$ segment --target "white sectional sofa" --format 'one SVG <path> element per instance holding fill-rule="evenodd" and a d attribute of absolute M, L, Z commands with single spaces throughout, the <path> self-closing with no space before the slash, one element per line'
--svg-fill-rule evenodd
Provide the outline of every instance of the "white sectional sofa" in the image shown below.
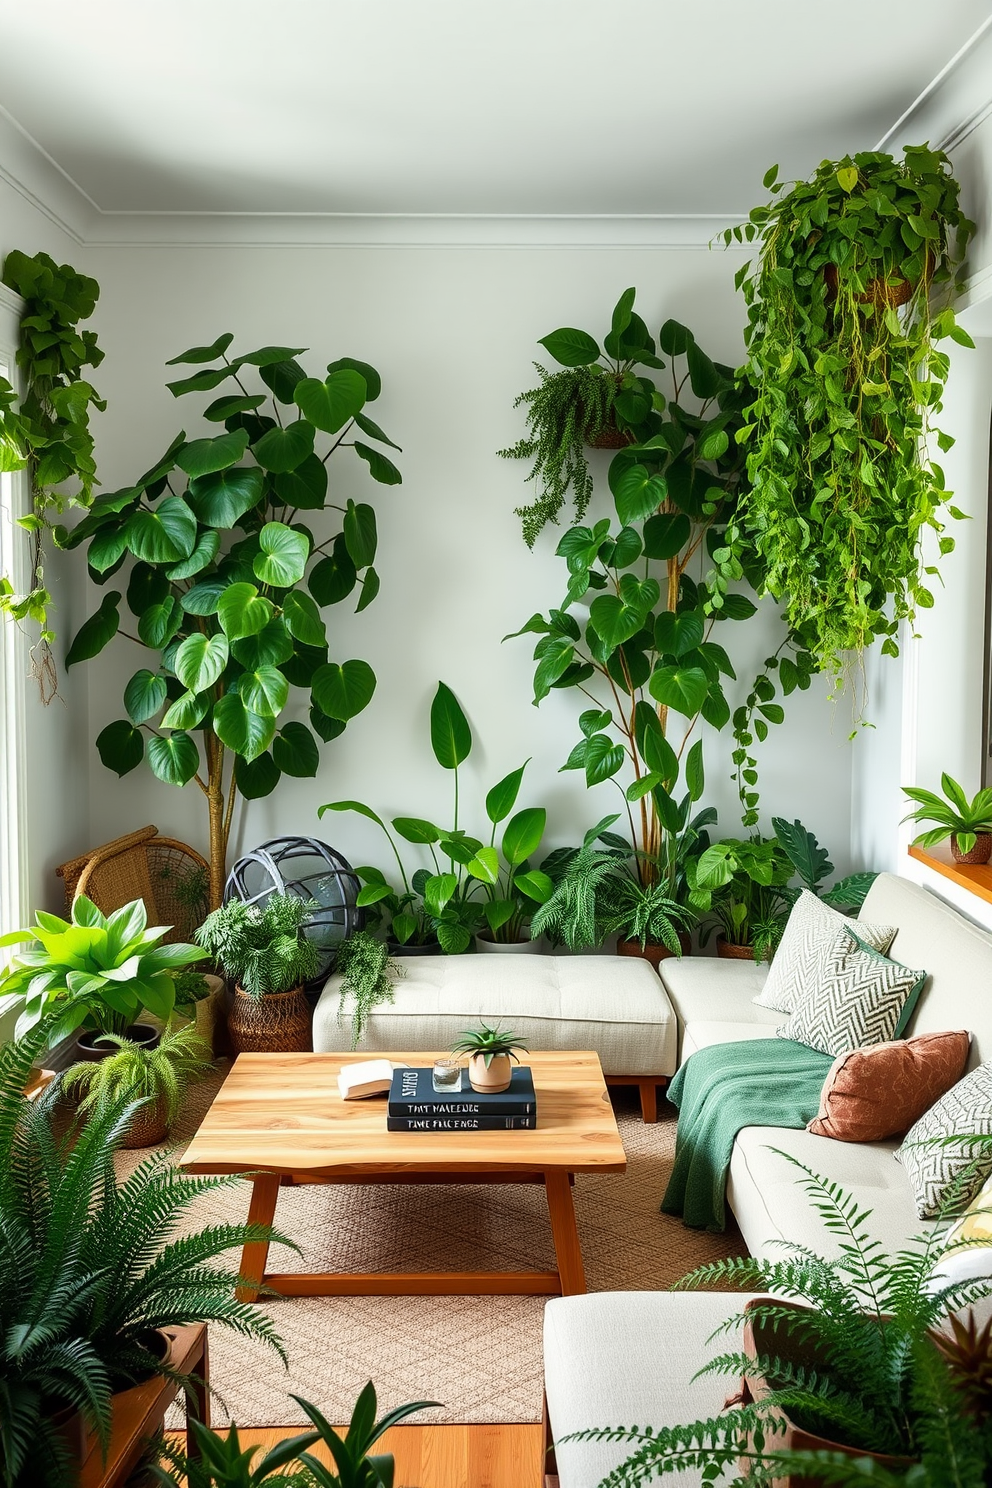
<path fill-rule="evenodd" d="M 744 1300 L 723 1294 L 605 1293 L 595 1296 L 553 1299 L 546 1308 L 544 1337 L 546 1389 L 550 1429 L 554 1439 L 591 1425 L 674 1425 L 720 1408 L 726 1381 L 688 1381 L 708 1355 L 707 1338 Z M 781 1241 L 801 1243 L 830 1254 L 836 1245 L 796 1186 L 794 1168 L 769 1149 L 778 1148 L 846 1187 L 872 1215 L 870 1228 L 887 1249 L 896 1250 L 927 1226 L 918 1217 L 904 1169 L 892 1158 L 898 1141 L 853 1145 L 801 1131 L 753 1127 L 739 1133 L 730 1164 L 727 1198 L 752 1255 L 782 1256 Z M 929 974 L 907 1035 L 964 1028 L 973 1034 L 969 1069 L 992 1056 L 992 937 L 924 889 L 887 873 L 876 880 L 859 914 L 864 921 L 898 926 L 888 955 Z M 767 970 L 749 963 L 694 957 L 662 963 L 661 977 L 678 1019 L 681 1061 L 708 1044 L 771 1037 L 784 1015 L 754 1006 L 751 1000 L 763 983 Z M 592 1488 L 632 1450 L 619 1443 L 566 1444 L 557 1451 L 561 1488 Z"/>

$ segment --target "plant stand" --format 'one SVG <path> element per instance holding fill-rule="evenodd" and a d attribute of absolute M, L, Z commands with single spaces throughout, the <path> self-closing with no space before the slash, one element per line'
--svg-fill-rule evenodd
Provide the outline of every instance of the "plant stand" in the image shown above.
<path fill-rule="evenodd" d="M 115 1488 L 124 1483 L 138 1462 L 150 1438 L 162 1427 L 167 1411 L 180 1389 L 174 1381 L 157 1376 L 114 1397 L 111 1435 L 106 1461 L 102 1456 L 98 1442 L 94 1442 L 79 1472 L 77 1488 Z M 170 1363 L 177 1372 L 197 1375 L 186 1394 L 187 1415 L 209 1424 L 209 1371 L 207 1331 L 204 1323 L 164 1330 L 172 1340 Z M 187 1450 L 191 1457 L 196 1456 L 194 1444 L 187 1432 Z"/>

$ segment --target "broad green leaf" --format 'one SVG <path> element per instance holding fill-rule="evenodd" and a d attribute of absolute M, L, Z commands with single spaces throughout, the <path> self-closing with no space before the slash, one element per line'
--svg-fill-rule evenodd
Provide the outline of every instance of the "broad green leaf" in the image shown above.
<path fill-rule="evenodd" d="M 507 862 L 514 868 L 519 866 L 535 853 L 542 839 L 546 827 L 547 815 L 545 808 L 527 808 L 517 813 L 508 823 L 502 838 L 502 853 Z"/>
<path fill-rule="evenodd" d="M 374 562 L 377 549 L 377 531 L 375 510 L 369 505 L 348 500 L 343 523 L 343 533 L 348 553 L 357 570 Z"/>
<path fill-rule="evenodd" d="M 236 369 L 232 366 L 224 366 L 219 368 L 206 368 L 186 378 L 165 384 L 176 399 L 188 393 L 210 391 L 235 374 Z"/>
<path fill-rule="evenodd" d="M 467 871 L 471 876 L 479 881 L 491 886 L 497 884 L 499 873 L 499 861 L 496 849 L 490 846 L 482 846 L 466 866 Z"/>
<path fill-rule="evenodd" d="M 849 194 L 854 191 L 858 183 L 859 173 L 857 167 L 847 167 L 836 170 L 836 179 L 841 188 L 844 192 Z"/>
<path fill-rule="evenodd" d="M 290 685 L 280 670 L 274 666 L 264 665 L 253 671 L 246 672 L 238 679 L 237 688 L 247 708 L 262 717 L 277 717 L 286 705 Z"/>
<path fill-rule="evenodd" d="M 535 706 L 546 696 L 558 680 L 562 678 L 572 665 L 574 657 L 574 647 L 569 637 L 552 637 L 537 666 L 534 678 L 534 700 Z"/>
<path fill-rule="evenodd" d="M 692 717 L 699 712 L 708 690 L 708 684 L 705 672 L 700 667 L 681 667 L 673 665 L 657 667 L 649 680 L 648 689 L 652 697 L 664 706 L 670 707 L 688 717 Z"/>
<path fill-rule="evenodd" d="M 691 535 L 691 524 L 688 516 L 682 513 L 661 513 L 648 518 L 643 528 L 644 554 L 649 559 L 665 561 L 679 554 L 688 543 Z"/>
<path fill-rule="evenodd" d="M 169 582 L 161 570 L 143 562 L 138 562 L 133 567 L 129 578 L 126 596 L 128 606 L 134 616 L 139 616 L 152 604 L 161 602 L 169 592 Z"/>
<path fill-rule="evenodd" d="M 167 684 L 165 678 L 147 669 L 141 669 L 132 676 L 124 690 L 124 704 L 131 722 L 136 726 L 146 722 L 161 709 L 167 699 Z"/>
<path fill-rule="evenodd" d="M 379 451 L 361 441 L 355 440 L 354 445 L 355 452 L 368 464 L 370 473 L 378 483 L 389 485 L 397 485 L 402 483 L 402 474 L 396 465 Z"/>
<path fill-rule="evenodd" d="M 169 496 L 152 510 L 140 509 L 134 511 L 128 520 L 127 529 L 128 545 L 135 557 L 152 565 L 173 564 L 189 557 L 196 543 L 197 521 L 193 512 L 181 497 Z"/>
<path fill-rule="evenodd" d="M 675 781 L 679 773 L 679 761 L 674 749 L 658 726 L 658 730 L 645 733 L 641 747 L 641 753 L 650 772 L 660 777 L 662 781 Z"/>
<path fill-rule="evenodd" d="M 693 340 L 687 346 L 686 355 L 692 390 L 696 397 L 703 401 L 715 396 L 724 387 L 724 381 L 711 360 Z"/>
<path fill-rule="evenodd" d="M 472 747 L 472 735 L 468 721 L 456 697 L 442 680 L 438 685 L 431 707 L 430 726 L 432 748 L 436 759 L 443 769 L 455 770 L 468 756 Z"/>
<path fill-rule="evenodd" d="M 243 365 L 251 365 L 261 368 L 294 358 L 304 353 L 308 348 L 292 347 L 269 345 L 249 353 L 243 354 L 234 360 L 233 365 L 237 368 Z"/>
<path fill-rule="evenodd" d="M 97 532 L 90 544 L 87 554 L 87 561 L 90 567 L 100 574 L 105 573 L 117 563 L 127 548 L 127 527 L 123 524 Z"/>
<path fill-rule="evenodd" d="M 220 533 L 210 527 L 200 532 L 195 546 L 189 557 L 172 566 L 166 570 L 166 577 L 172 582 L 186 579 L 194 576 L 209 566 L 216 558 L 220 545 Z"/>
<path fill-rule="evenodd" d="M 295 651 L 294 643 L 281 617 L 274 614 L 262 630 L 253 635 L 237 639 L 231 643 L 232 653 L 239 665 L 250 671 L 262 665 L 281 666 L 293 658 Z"/>
<path fill-rule="evenodd" d="M 689 345 L 694 339 L 691 331 L 686 327 L 672 318 L 663 324 L 659 333 L 659 345 L 661 350 L 671 357 L 685 354 Z"/>
<path fill-rule="evenodd" d="M 261 632 L 273 617 L 273 607 L 270 601 L 259 594 L 255 585 L 245 582 L 229 585 L 219 597 L 217 612 L 222 628 L 230 641 Z"/>
<path fill-rule="evenodd" d="M 597 597 L 590 606 L 589 616 L 592 627 L 611 651 L 630 639 L 640 631 L 643 625 L 643 611 L 624 604 L 620 598 L 613 594 L 605 594 Z"/>
<path fill-rule="evenodd" d="M 191 481 L 187 490 L 186 499 L 199 521 L 210 527 L 222 529 L 233 528 L 242 516 L 261 501 L 264 487 L 264 477 L 258 468 L 234 467 L 203 476 Z"/>
<path fill-rule="evenodd" d="M 219 699 L 213 708 L 213 725 L 215 733 L 224 745 L 249 761 L 254 760 L 268 748 L 274 736 L 276 724 L 274 717 L 260 715 L 247 708 L 240 694 L 232 692 Z"/>
<path fill-rule="evenodd" d="M 630 324 L 632 310 L 636 295 L 636 289 L 632 287 L 624 291 L 614 308 L 611 324 L 611 330 L 614 337 L 619 341 Z"/>
<path fill-rule="evenodd" d="M 280 501 L 294 509 L 317 510 L 322 508 L 326 497 L 328 476 L 325 464 L 313 453 L 306 457 L 294 470 L 277 475 L 275 482 L 276 493 Z"/>
<path fill-rule="evenodd" d="M 393 819 L 392 824 L 397 833 L 406 841 L 419 845 L 426 845 L 438 842 L 441 836 L 440 830 L 432 823 L 424 819 L 401 817 Z"/>
<path fill-rule="evenodd" d="M 298 590 L 293 590 L 284 597 L 282 615 L 286 628 L 292 636 L 302 644 L 317 647 L 325 646 L 327 642 L 326 626 L 317 606 L 310 596 Z"/>
<path fill-rule="evenodd" d="M 118 720 L 105 727 L 97 736 L 96 747 L 104 766 L 122 776 L 134 769 L 142 760 L 144 753 L 144 742 L 142 734 L 128 720 Z"/>
<path fill-rule="evenodd" d="M 166 365 L 193 364 L 208 363 L 214 361 L 225 353 L 234 339 L 234 333 L 224 333 L 215 340 L 211 345 L 194 347 L 167 361 Z"/>
<path fill-rule="evenodd" d="M 756 605 L 744 595 L 734 594 L 727 594 L 724 598 L 724 603 L 720 613 L 720 617 L 737 621 L 746 620 L 755 614 L 757 609 Z"/>
<path fill-rule="evenodd" d="M 357 571 L 347 551 L 343 535 L 339 534 L 335 540 L 330 553 L 313 567 L 307 579 L 307 585 L 317 605 L 324 606 L 339 603 L 351 593 L 357 581 Z"/>
<path fill-rule="evenodd" d="M 424 897 L 425 903 L 430 913 L 437 915 L 441 913 L 456 891 L 458 880 L 453 872 L 430 876 L 424 886 Z"/>
<path fill-rule="evenodd" d="M 311 706 L 309 713 L 310 722 L 313 729 L 324 742 L 330 742 L 339 737 L 344 731 L 346 727 L 345 721 L 329 717 L 316 706 Z"/>
<path fill-rule="evenodd" d="M 359 373 L 349 368 L 343 368 L 330 374 L 324 382 L 309 378 L 299 382 L 294 390 L 294 401 L 305 417 L 318 429 L 331 434 L 337 433 L 364 405 L 367 395 L 367 383 Z"/>
<path fill-rule="evenodd" d="M 302 419 L 291 423 L 284 429 L 276 428 L 268 430 L 257 443 L 252 446 L 252 453 L 260 466 L 274 474 L 286 473 L 295 470 L 306 457 L 313 454 L 314 436 L 314 426 Z"/>
<path fill-rule="evenodd" d="M 177 731 L 166 737 L 154 736 L 149 739 L 147 749 L 149 763 L 155 775 L 164 782 L 176 786 L 185 785 L 198 771 L 200 760 L 197 745 L 187 732 Z"/>
<path fill-rule="evenodd" d="M 488 900 L 483 907 L 483 914 L 490 929 L 495 936 L 498 930 L 512 918 L 517 908 L 515 901 L 511 900 Z"/>
<path fill-rule="evenodd" d="M 205 635 L 198 631 L 183 641 L 174 659 L 173 670 L 185 688 L 195 693 L 204 692 L 216 683 L 227 665 L 229 657 L 229 645 L 227 637 L 223 634 Z"/>
<path fill-rule="evenodd" d="M 574 328 L 561 328 L 538 340 L 554 359 L 564 366 L 573 367 L 589 365 L 597 360 L 601 353 L 597 342 L 585 332 Z"/>
<path fill-rule="evenodd" d="M 202 723 L 210 709 L 211 703 L 209 696 L 186 691 L 181 694 L 171 705 L 163 717 L 162 726 L 169 729 L 186 730 L 196 728 Z"/>
<path fill-rule="evenodd" d="M 271 389 L 277 401 L 286 405 L 292 405 L 295 388 L 306 376 L 304 369 L 294 358 L 286 358 L 266 364 L 259 368 L 260 379 Z"/>
<path fill-rule="evenodd" d="M 224 579 L 212 578 L 197 584 L 181 596 L 182 608 L 188 613 L 203 617 L 216 614 L 220 597 L 228 586 Z"/>
<path fill-rule="evenodd" d="M 376 369 L 366 362 L 344 356 L 329 364 L 326 369 L 329 374 L 345 369 L 354 371 L 361 375 L 366 384 L 367 390 L 366 397 L 369 402 L 374 401 L 379 397 L 381 390 L 381 379 Z"/>
<path fill-rule="evenodd" d="M 275 763 L 271 753 L 265 751 L 251 762 L 240 756 L 236 758 L 234 776 L 240 793 L 246 800 L 259 799 L 271 794 L 281 778 L 281 771 Z"/>
<path fill-rule="evenodd" d="M 248 395 L 236 394 L 219 397 L 203 411 L 203 417 L 212 422 L 222 422 L 235 414 L 253 411 L 266 402 L 266 396 L 262 394 Z"/>
<path fill-rule="evenodd" d="M 488 792 L 485 803 L 488 819 L 495 825 L 507 818 L 514 807 L 522 780 L 527 762 L 506 776 Z"/>
<path fill-rule="evenodd" d="M 185 617 L 179 598 L 169 594 L 160 604 L 151 605 L 138 619 L 138 638 L 146 645 L 155 649 L 164 650 L 182 626 Z"/>
<path fill-rule="evenodd" d="M 310 545 L 305 535 L 280 522 L 265 523 L 259 535 L 260 554 L 254 559 L 253 570 L 260 582 L 277 588 L 288 588 L 303 578 L 310 550 Z"/>
<path fill-rule="evenodd" d="M 277 732 L 272 744 L 272 758 L 282 772 L 295 778 L 310 778 L 316 776 L 319 765 L 319 748 L 310 730 L 300 722 L 292 721 L 287 723 Z"/>
<path fill-rule="evenodd" d="M 120 624 L 119 605 L 122 596 L 119 591 L 111 591 L 104 596 L 97 611 L 86 620 L 77 632 L 70 646 L 65 659 L 65 668 L 98 655 L 116 634 Z"/>
<path fill-rule="evenodd" d="M 245 429 L 238 429 L 215 437 L 192 441 L 178 452 L 176 462 L 183 471 L 193 479 L 230 468 L 240 460 L 248 447 L 249 437 Z"/>
<path fill-rule="evenodd" d="M 354 800 L 342 800 L 337 802 L 326 803 L 318 807 L 317 813 L 318 819 L 322 819 L 325 812 L 329 811 L 344 812 L 354 812 L 363 816 L 384 828 L 384 823 L 381 817 L 365 804 Z"/>
<path fill-rule="evenodd" d="M 318 669 L 313 678 L 312 693 L 314 701 L 321 711 L 329 717 L 347 721 L 362 711 L 370 702 L 375 690 L 376 678 L 372 668 L 363 660 L 349 660 L 342 664 L 328 663 Z"/>
<path fill-rule="evenodd" d="M 651 475 L 645 466 L 636 464 L 622 474 L 616 482 L 614 493 L 616 509 L 621 522 L 625 525 L 643 520 L 656 513 L 668 494 L 667 482 L 661 475 Z"/>
<path fill-rule="evenodd" d="M 678 659 L 698 647 L 703 638 L 704 630 L 704 620 L 702 615 L 695 611 L 674 613 L 667 610 L 658 615 L 655 624 L 655 645 L 659 653 L 673 655 Z"/>
<path fill-rule="evenodd" d="M 610 778 L 618 772 L 624 764 L 625 754 L 622 746 L 616 745 L 606 734 L 595 734 L 585 742 L 585 755 L 584 764 L 587 787 L 597 784 Z"/>
<path fill-rule="evenodd" d="M 539 870 L 532 870 L 514 876 L 513 883 L 514 888 L 522 892 L 539 904 L 546 902 L 553 891 L 554 885 L 550 877 L 545 873 Z"/>

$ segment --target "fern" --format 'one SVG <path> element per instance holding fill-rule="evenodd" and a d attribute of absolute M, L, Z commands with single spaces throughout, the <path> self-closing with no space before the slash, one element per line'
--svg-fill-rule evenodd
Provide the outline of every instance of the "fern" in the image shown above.
<path fill-rule="evenodd" d="M 82 1096 L 81 1110 L 85 1112 L 98 1105 L 112 1104 L 121 1100 L 162 1102 L 166 1126 L 171 1126 L 177 1115 L 181 1096 L 189 1081 L 206 1073 L 212 1066 L 209 1047 L 198 1037 L 193 1024 L 175 1031 L 166 1030 L 156 1048 L 148 1049 L 116 1035 L 107 1035 L 105 1041 L 117 1045 L 117 1052 L 102 1060 L 77 1064 L 65 1072 L 63 1087 L 68 1093 Z"/>
<path fill-rule="evenodd" d="M 258 999 L 267 994 L 287 991 L 316 976 L 320 968 L 320 954 L 317 946 L 304 935 L 304 928 L 318 906 L 291 894 L 272 894 L 263 906 L 233 899 L 211 913 L 195 933 L 196 941 L 219 961 L 227 975 L 235 979 L 249 996 Z"/>
<path fill-rule="evenodd" d="M 340 992 L 339 1015 L 343 1012 L 347 996 L 352 997 L 352 1048 L 356 1047 L 361 1038 L 369 1015 L 380 1004 L 393 1001 L 393 980 L 405 975 L 405 970 L 396 962 L 390 959 L 387 946 L 369 931 L 360 930 L 342 942 L 336 953 L 335 969 L 343 974 Z"/>
<path fill-rule="evenodd" d="M 602 892 L 604 883 L 616 873 L 618 864 L 615 855 L 587 843 L 575 852 L 564 868 L 551 895 L 538 909 L 532 920 L 531 929 L 533 939 L 545 933 L 554 943 L 563 943 L 573 952 L 599 944 L 602 938 L 600 920 L 597 910 L 597 896 Z"/>

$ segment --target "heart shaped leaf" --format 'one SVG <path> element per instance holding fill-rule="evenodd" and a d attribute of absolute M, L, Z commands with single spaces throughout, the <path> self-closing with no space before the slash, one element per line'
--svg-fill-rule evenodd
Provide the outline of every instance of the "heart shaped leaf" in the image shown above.
<path fill-rule="evenodd" d="M 208 526 L 223 529 L 232 528 L 244 514 L 261 501 L 264 487 L 264 477 L 258 468 L 235 467 L 213 473 L 191 481 L 187 491 L 187 501 L 200 522 Z"/>
<path fill-rule="evenodd" d="M 148 742 L 148 760 L 154 774 L 165 783 L 182 787 L 196 774 L 200 763 L 197 745 L 187 732 L 179 731 L 166 736 L 152 736 Z"/>
<path fill-rule="evenodd" d="M 328 717 L 346 721 L 360 713 L 370 702 L 375 690 L 376 678 L 372 668 L 363 660 L 349 660 L 342 664 L 328 663 L 319 668 L 313 677 L 312 694 L 316 706 Z"/>
<path fill-rule="evenodd" d="M 150 564 L 176 563 L 189 557 L 195 546 L 197 534 L 197 520 L 192 510 L 181 497 L 170 496 L 152 510 L 138 509 L 128 518 L 127 531 L 128 546 L 135 557 Z"/>
<path fill-rule="evenodd" d="M 124 690 L 124 704 L 131 722 L 136 726 L 146 722 L 161 709 L 167 699 L 167 684 L 165 678 L 147 669 L 141 669 L 132 676 Z"/>
<path fill-rule="evenodd" d="M 185 687 L 193 693 L 206 692 L 220 677 L 229 661 L 229 645 L 227 637 L 220 633 L 208 636 L 198 632 L 184 639 L 177 653 L 173 664 L 176 675 Z"/>
<path fill-rule="evenodd" d="M 244 455 L 249 443 L 248 433 L 243 429 L 237 429 L 218 436 L 193 441 L 178 452 L 177 463 L 186 474 L 193 478 L 199 477 L 226 469 L 236 464 Z"/>
<path fill-rule="evenodd" d="M 337 433 L 364 405 L 367 395 L 367 385 L 362 375 L 349 367 L 332 372 L 324 382 L 308 378 L 298 383 L 294 391 L 294 401 L 305 417 L 318 429 L 331 434 Z"/>
<path fill-rule="evenodd" d="M 259 634 L 274 616 L 274 610 L 270 601 L 259 594 L 255 585 L 245 582 L 229 585 L 220 596 L 217 607 L 217 612 L 222 628 L 230 641 Z"/>
<path fill-rule="evenodd" d="M 254 558 L 253 571 L 260 582 L 277 588 L 287 588 L 296 583 L 303 577 L 310 550 L 310 543 L 305 535 L 280 522 L 267 522 L 258 536 L 261 552 Z"/>
<path fill-rule="evenodd" d="M 293 471 L 314 451 L 314 426 L 304 418 L 289 424 L 286 428 L 269 429 L 253 447 L 252 452 L 259 465 L 275 474 Z"/>
<path fill-rule="evenodd" d="M 222 697 L 213 707 L 213 725 L 215 733 L 224 745 L 250 762 L 267 750 L 275 734 L 275 717 L 259 715 L 248 708 L 239 693 L 231 692 Z"/>

